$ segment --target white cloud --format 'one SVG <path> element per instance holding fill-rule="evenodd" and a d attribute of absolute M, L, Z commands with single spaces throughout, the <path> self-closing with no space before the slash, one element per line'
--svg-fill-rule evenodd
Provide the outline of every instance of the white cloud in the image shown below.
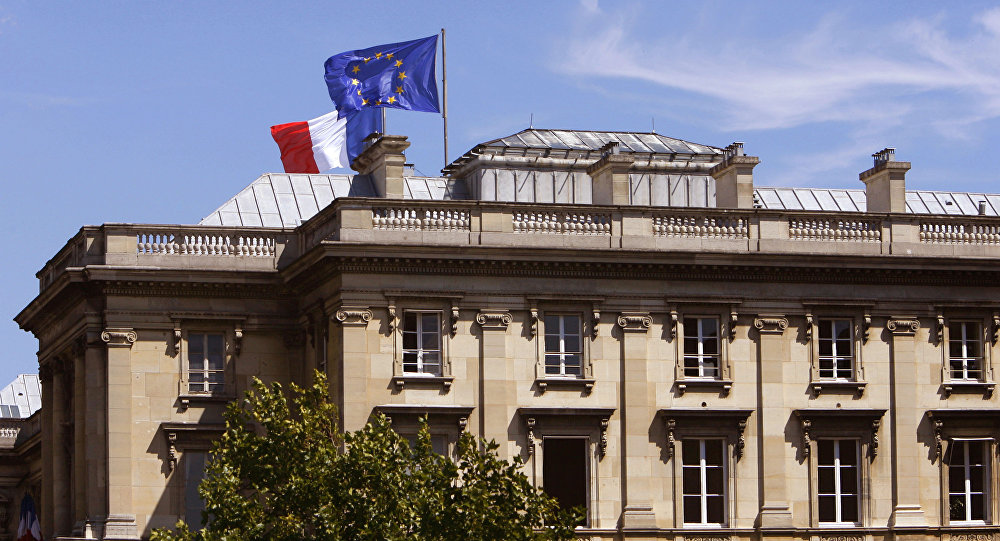
<path fill-rule="evenodd" d="M 561 56 L 557 69 L 580 76 L 593 77 L 634 78 L 707 98 L 707 106 L 717 118 L 712 120 L 723 130 L 779 129 L 829 121 L 842 122 L 865 128 L 921 124 L 935 127 L 946 135 L 957 136 L 963 133 L 962 126 L 1000 116 L 1000 20 L 1000 7 L 977 15 L 969 32 L 947 32 L 941 20 L 910 20 L 887 28 L 873 24 L 867 27 L 834 15 L 826 16 L 803 32 L 764 38 L 750 38 L 723 32 L 712 34 L 699 27 L 672 33 L 669 38 L 645 38 L 628 15 L 609 16 L 603 13 L 583 12 L 576 32 L 560 50 L 572 52 Z"/>

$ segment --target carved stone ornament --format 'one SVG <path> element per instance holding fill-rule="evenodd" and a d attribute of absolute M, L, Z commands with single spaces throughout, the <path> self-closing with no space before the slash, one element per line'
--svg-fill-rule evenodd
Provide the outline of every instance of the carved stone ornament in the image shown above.
<path fill-rule="evenodd" d="M 537 331 L 539 318 L 539 313 L 536 305 L 531 305 L 530 310 L 529 317 L 530 321 L 529 334 L 532 339 L 537 335 Z"/>
<path fill-rule="evenodd" d="M 820 537 L 820 541 L 865 541 L 865 537 L 857 535 L 832 535 L 830 536 L 824 536 Z M 954 536 L 951 537 L 954 539 Z"/>
<path fill-rule="evenodd" d="M 803 439 L 803 446 L 802 453 L 804 457 L 809 457 L 811 453 L 811 427 L 812 423 L 810 419 L 802 418 L 800 421 Z"/>
<path fill-rule="evenodd" d="M 387 323 L 388 331 L 390 334 L 396 330 L 398 323 L 398 316 L 396 307 L 394 303 L 390 303 L 387 307 L 387 314 L 388 318 Z"/>
<path fill-rule="evenodd" d="M 534 455 L 535 446 L 534 429 L 536 425 L 536 421 L 535 418 L 526 418 L 527 436 L 527 451 L 529 456 Z"/>
<path fill-rule="evenodd" d="M 728 337 L 731 342 L 735 340 L 738 321 L 738 313 L 734 310 L 730 312 L 730 317 L 728 333 Z"/>
<path fill-rule="evenodd" d="M 507 311 L 480 311 L 476 317 L 476 321 L 483 329 L 506 329 L 508 325 L 512 322 L 512 315 Z"/>
<path fill-rule="evenodd" d="M 788 328 L 788 321 L 786 317 L 782 315 L 762 315 L 757 316 L 754 320 L 754 326 L 761 334 L 781 334 Z"/>
<path fill-rule="evenodd" d="M 944 338 L 945 319 L 943 314 L 938 313 L 936 317 L 936 321 L 935 336 L 936 344 L 941 344 Z"/>
<path fill-rule="evenodd" d="M 651 324 L 651 317 L 649 313 L 635 312 L 622 312 L 617 320 L 617 324 L 621 327 L 623 331 L 630 332 L 646 332 L 649 328 Z"/>
<path fill-rule="evenodd" d="M 995 534 L 985 533 L 963 533 L 961 534 L 952 534 L 950 537 L 952 541 L 995 541 Z"/>
<path fill-rule="evenodd" d="M 890 333 L 901 335 L 911 335 L 916 333 L 920 326 L 919 321 L 916 317 L 890 317 L 887 322 L 886 328 Z"/>
<path fill-rule="evenodd" d="M 600 436 L 599 449 L 600 457 L 604 457 L 606 454 L 608 443 L 607 432 L 609 424 L 609 418 L 605 417 L 600 419 Z"/>
<path fill-rule="evenodd" d="M 869 339 L 870 334 L 870 330 L 872 323 L 872 318 L 869 313 L 865 313 L 863 318 L 862 325 L 862 337 L 863 343 L 867 343 Z"/>
<path fill-rule="evenodd" d="M 669 459 L 673 459 L 675 452 L 675 441 L 676 420 L 672 418 L 665 418 L 665 428 L 667 435 L 667 450 Z"/>
<path fill-rule="evenodd" d="M 243 329 L 237 326 L 234 330 L 233 351 L 236 356 L 240 355 L 242 349 L 243 333 Z"/>
<path fill-rule="evenodd" d="M 101 334 L 101 340 L 106 343 L 108 347 L 131 347 L 137 339 L 137 333 L 132 329 L 123 328 L 109 329 L 111 328 L 104 330 Z"/>
<path fill-rule="evenodd" d="M 677 333 L 678 322 L 679 316 L 676 310 L 671 310 L 669 314 L 669 329 L 667 335 L 667 340 L 672 341 L 676 337 Z"/>
<path fill-rule="evenodd" d="M 729 541 L 732 539 L 731 536 L 725 535 L 712 535 L 698 534 L 696 535 L 688 535 L 684 536 L 684 541 Z"/>
<path fill-rule="evenodd" d="M 459 308 L 456 304 L 452 304 L 451 308 L 450 321 L 450 333 L 453 338 L 457 334 L 460 318 L 460 312 Z"/>
<path fill-rule="evenodd" d="M 364 307 L 349 307 L 345 306 L 340 308 L 335 312 L 334 317 L 336 321 L 343 325 L 365 325 L 373 319 L 373 313 L 370 308 Z"/>
<path fill-rule="evenodd" d="M 1000 336 L 1000 313 L 994 312 L 992 316 L 991 331 L 991 341 L 995 346 Z"/>
<path fill-rule="evenodd" d="M 881 418 L 877 418 L 872 420 L 872 436 L 871 440 L 870 451 L 872 459 L 876 458 L 878 453 L 879 447 L 879 440 L 878 431 L 880 427 L 881 422 Z"/>
<path fill-rule="evenodd" d="M 599 326 L 601 315 L 599 310 L 595 307 L 592 314 L 591 329 L 591 335 L 592 339 L 596 339 L 598 336 Z"/>
<path fill-rule="evenodd" d="M 807 343 L 811 343 L 813 336 L 813 330 L 815 321 L 813 314 L 807 313 L 805 316 L 806 323 L 805 330 L 805 338 Z"/>

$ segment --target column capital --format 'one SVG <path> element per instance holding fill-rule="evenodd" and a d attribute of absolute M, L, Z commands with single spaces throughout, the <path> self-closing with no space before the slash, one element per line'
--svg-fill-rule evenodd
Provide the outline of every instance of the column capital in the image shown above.
<path fill-rule="evenodd" d="M 754 318 L 754 327 L 762 334 L 782 334 L 788 326 L 788 321 L 787 317 L 783 315 L 767 314 L 761 314 Z"/>
<path fill-rule="evenodd" d="M 512 321 L 512 316 L 509 311 L 484 311 L 479 312 L 476 317 L 476 322 L 485 330 L 505 330 Z"/>
<path fill-rule="evenodd" d="M 358 325 L 363 326 L 367 325 L 373 318 L 373 313 L 371 309 L 367 307 L 353 306 L 341 306 L 334 313 L 332 319 L 344 326 Z"/>
<path fill-rule="evenodd" d="M 137 333 L 131 328 L 108 328 L 103 330 L 100 336 L 101 340 L 109 347 L 123 347 L 130 348 L 137 339 Z"/>
<path fill-rule="evenodd" d="M 890 317 L 887 322 L 886 327 L 888 331 L 894 335 L 914 335 L 920 326 L 918 318 L 914 317 L 905 316 L 903 317 Z"/>
<path fill-rule="evenodd" d="M 625 332 L 647 332 L 651 324 L 651 315 L 647 312 L 622 312 L 617 319 L 617 324 Z"/>

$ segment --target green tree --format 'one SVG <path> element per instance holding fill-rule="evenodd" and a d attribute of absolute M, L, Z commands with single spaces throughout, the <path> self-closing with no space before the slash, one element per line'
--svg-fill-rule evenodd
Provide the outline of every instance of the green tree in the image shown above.
<path fill-rule="evenodd" d="M 563 511 L 555 500 L 534 488 L 520 470 L 523 463 L 519 456 L 510 462 L 497 457 L 497 443 L 481 441 L 466 432 L 459 438 L 455 460 L 433 452 L 427 425 L 423 424 L 413 447 L 380 415 L 358 432 L 343 434 L 338 427 L 336 407 L 329 401 L 326 378 L 317 371 L 314 385 L 307 389 L 291 384 L 291 404 L 279 383 L 266 386 L 256 378 L 243 403 L 233 402 L 226 411 L 226 431 L 215 445 L 199 491 L 205 503 L 206 528 L 194 531 L 182 521 L 175 530 L 154 530 L 151 540 L 380 540 L 569 540 L 582 515 L 577 511 Z"/>

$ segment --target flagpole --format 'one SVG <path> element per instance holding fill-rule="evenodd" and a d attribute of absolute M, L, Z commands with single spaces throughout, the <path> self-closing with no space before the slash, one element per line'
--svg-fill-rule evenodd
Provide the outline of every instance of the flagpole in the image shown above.
<path fill-rule="evenodd" d="M 446 65 L 446 41 L 445 30 L 443 27 L 441 31 L 442 57 L 442 76 L 443 98 L 442 116 L 443 120 L 443 135 L 444 157 L 444 166 L 447 167 L 449 163 L 448 158 L 448 133 L 447 110 L 447 88 Z"/>

